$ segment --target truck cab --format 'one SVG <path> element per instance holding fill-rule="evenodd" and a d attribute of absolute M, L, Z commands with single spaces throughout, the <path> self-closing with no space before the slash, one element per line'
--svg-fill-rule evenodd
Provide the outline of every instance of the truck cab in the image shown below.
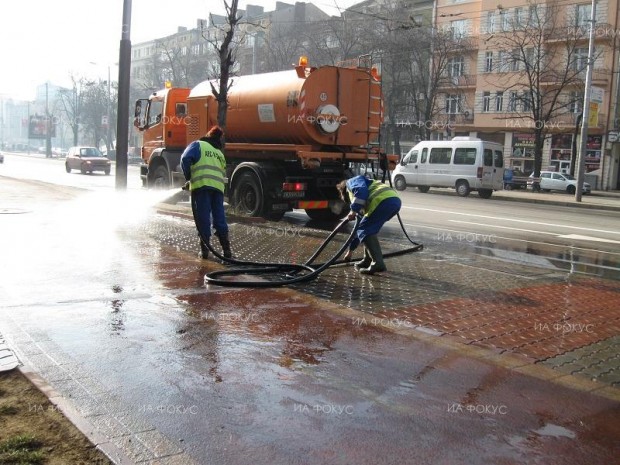
<path fill-rule="evenodd" d="M 142 134 L 144 142 L 141 146 L 141 157 L 143 162 L 141 166 L 141 175 L 143 186 L 167 187 L 174 181 L 169 177 L 172 172 L 180 173 L 177 157 L 167 156 L 170 151 L 183 151 L 187 144 L 186 127 L 188 123 L 187 104 L 187 99 L 190 90 L 186 88 L 166 88 L 153 93 L 146 99 L 140 99 L 136 101 L 134 118 L 134 125 Z"/>

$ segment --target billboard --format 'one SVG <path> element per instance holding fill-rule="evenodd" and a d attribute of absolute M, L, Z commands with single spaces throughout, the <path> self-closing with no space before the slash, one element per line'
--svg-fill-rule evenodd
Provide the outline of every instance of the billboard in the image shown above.
<path fill-rule="evenodd" d="M 53 118 L 35 114 L 36 115 L 30 115 L 30 119 L 28 127 L 28 135 L 29 139 L 46 139 L 48 135 L 48 127 L 49 129 L 49 137 L 56 137 L 56 132 L 55 123 Z"/>

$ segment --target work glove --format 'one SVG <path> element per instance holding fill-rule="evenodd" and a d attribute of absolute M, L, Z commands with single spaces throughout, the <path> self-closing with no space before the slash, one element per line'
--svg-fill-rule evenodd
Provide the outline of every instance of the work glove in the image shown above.
<path fill-rule="evenodd" d="M 190 181 L 186 181 L 186 183 L 182 186 L 182 190 L 187 191 L 191 190 L 190 189 Z"/>

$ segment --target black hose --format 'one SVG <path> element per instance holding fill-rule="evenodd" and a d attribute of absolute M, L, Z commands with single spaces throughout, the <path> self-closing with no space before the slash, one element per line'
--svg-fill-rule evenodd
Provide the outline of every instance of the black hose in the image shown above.
<path fill-rule="evenodd" d="M 350 220 L 346 217 L 340 222 L 311 257 L 303 264 L 281 263 L 268 263 L 247 261 L 224 257 L 208 243 L 206 245 L 211 252 L 224 263 L 244 266 L 244 268 L 235 268 L 207 273 L 204 278 L 205 283 L 223 286 L 256 288 L 279 287 L 313 280 L 328 267 L 340 265 L 351 265 L 352 262 L 345 260 L 338 260 L 353 239 L 359 227 L 361 217 L 357 215 L 354 227 L 346 240 L 336 254 L 325 263 L 312 265 L 314 261 L 337 234 Z M 227 276 L 240 275 L 242 274 L 284 274 L 284 278 L 277 281 L 262 280 L 258 281 L 232 281 L 220 278 Z M 399 213 L 396 214 L 402 230 L 408 240 L 414 246 L 403 250 L 392 252 L 383 255 L 384 259 L 407 254 L 422 250 L 424 245 L 412 240 L 407 233 Z M 391 189 L 393 187 L 388 167 L 388 178 Z M 306 271 L 307 274 L 298 275 Z"/>
<path fill-rule="evenodd" d="M 314 279 L 327 268 L 335 264 L 352 240 L 359 226 L 360 218 L 357 217 L 355 225 L 347 239 L 338 251 L 331 259 L 324 263 L 312 266 L 314 261 L 337 234 L 350 220 L 345 217 L 330 234 L 316 251 L 304 264 L 280 263 L 269 263 L 245 261 L 232 258 L 226 258 L 207 244 L 210 251 L 223 262 L 247 266 L 244 268 L 236 268 L 212 272 L 205 275 L 205 283 L 233 287 L 277 287 L 309 281 Z M 285 278 L 278 281 L 231 281 L 219 278 L 225 276 L 245 274 L 278 274 L 285 273 Z M 298 276 L 295 275 L 305 271 L 309 273 Z"/>

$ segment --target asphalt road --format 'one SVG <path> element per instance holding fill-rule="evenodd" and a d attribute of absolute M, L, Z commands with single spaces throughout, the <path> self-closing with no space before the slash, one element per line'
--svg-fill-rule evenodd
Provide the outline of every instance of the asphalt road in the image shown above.
<path fill-rule="evenodd" d="M 524 263 L 552 260 L 554 265 L 562 269 L 615 278 L 620 277 L 620 215 L 615 211 L 610 211 L 502 200 L 496 197 L 488 200 L 479 198 L 475 193 L 466 198 L 461 198 L 451 191 L 435 190 L 425 194 L 410 188 L 399 193 L 403 201 L 401 217 L 409 235 L 414 240 L 439 248 L 465 247 L 486 255 L 507 251 L 510 255 L 501 257 Z M 0 168 L 0 173 L 19 179 L 29 179 L 91 190 L 106 190 L 115 188 L 114 169 L 110 177 L 100 173 L 84 175 L 77 172 L 65 173 L 63 159 L 46 159 L 43 155 L 5 154 L 5 162 Z M 142 188 L 139 176 L 139 167 L 130 165 L 128 171 L 127 190 L 138 190 Z M 308 222 L 308 217 L 301 210 L 285 215 L 284 223 L 303 224 Z M 395 218 L 384 229 L 383 233 L 396 237 L 403 235 L 400 226 Z M 549 193 L 548 198 L 563 201 L 567 195 L 562 193 Z"/>

